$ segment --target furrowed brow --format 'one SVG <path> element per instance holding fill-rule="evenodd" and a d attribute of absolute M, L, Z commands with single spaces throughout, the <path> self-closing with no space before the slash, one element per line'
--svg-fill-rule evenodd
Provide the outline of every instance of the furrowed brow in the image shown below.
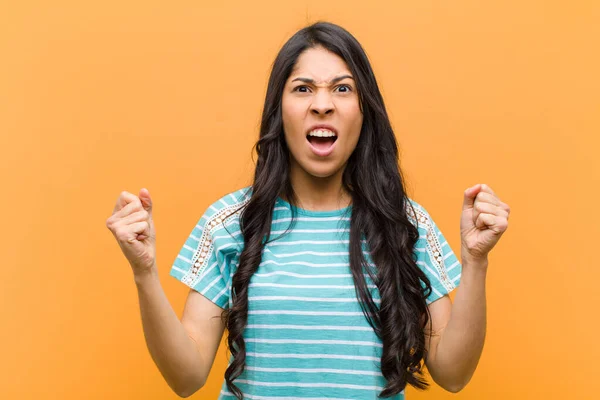
<path fill-rule="evenodd" d="M 329 83 L 330 84 L 334 84 L 344 79 L 349 78 L 354 80 L 354 78 L 350 75 L 342 75 L 332 79 Z M 292 82 L 296 81 L 300 81 L 311 84 L 315 84 L 315 80 L 308 78 L 299 77 L 294 79 L 293 78 Z"/>

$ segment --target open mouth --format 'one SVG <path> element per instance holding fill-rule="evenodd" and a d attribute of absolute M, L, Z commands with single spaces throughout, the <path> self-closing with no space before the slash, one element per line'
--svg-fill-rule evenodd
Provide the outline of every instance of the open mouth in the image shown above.
<path fill-rule="evenodd" d="M 307 139 L 312 146 L 316 149 L 321 151 L 325 151 L 329 149 L 335 142 L 337 140 L 337 136 L 325 137 L 320 137 L 307 135 Z"/>

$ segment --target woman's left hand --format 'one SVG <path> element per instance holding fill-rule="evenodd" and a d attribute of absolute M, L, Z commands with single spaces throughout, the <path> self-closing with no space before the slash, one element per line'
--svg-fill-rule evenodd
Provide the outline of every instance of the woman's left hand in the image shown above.
<path fill-rule="evenodd" d="M 510 207 L 506 204 L 502 202 L 489 186 L 482 184 L 478 184 L 464 191 L 464 198 L 460 229 L 461 231 L 461 248 L 463 261 L 486 263 L 488 254 L 498 241 L 508 227 L 508 222 L 510 211 Z"/>

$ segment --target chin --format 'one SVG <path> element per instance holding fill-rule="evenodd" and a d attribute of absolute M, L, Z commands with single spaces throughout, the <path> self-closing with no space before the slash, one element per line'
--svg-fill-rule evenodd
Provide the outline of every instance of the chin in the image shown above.
<path fill-rule="evenodd" d="M 319 163 L 322 164 L 317 166 L 313 165 L 310 165 L 305 168 L 303 168 L 305 172 L 314 177 L 319 178 L 326 178 L 330 177 L 334 175 L 339 171 L 339 167 L 335 165 L 332 165 L 328 163 Z"/>

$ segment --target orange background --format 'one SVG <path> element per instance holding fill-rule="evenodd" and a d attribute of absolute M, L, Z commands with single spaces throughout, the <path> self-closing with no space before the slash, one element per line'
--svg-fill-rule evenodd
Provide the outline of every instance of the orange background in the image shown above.
<path fill-rule="evenodd" d="M 460 250 L 459 222 L 463 190 L 477 183 L 488 183 L 512 209 L 509 229 L 491 254 L 488 278 L 488 332 L 483 356 L 471 383 L 456 396 L 434 385 L 427 393 L 408 388 L 407 399 L 597 399 L 600 352 L 598 342 L 599 268 L 597 255 L 600 220 L 598 216 L 600 125 L 600 7 L 598 1 L 511 1 L 484 3 L 475 1 L 370 3 L 341 1 L 183 2 L 110 2 L 3 2 L 0 6 L 0 162 L 3 193 L 0 202 L 3 211 L 0 298 L 1 331 L 0 399 L 176 399 L 147 353 L 131 269 L 105 223 L 120 192 L 148 188 L 153 198 L 161 282 L 177 314 L 181 315 L 188 288 L 167 275 L 172 262 L 200 215 L 219 196 L 249 184 L 252 171 L 251 148 L 256 138 L 269 70 L 277 52 L 293 32 L 321 18 L 341 25 L 355 35 L 369 54 L 402 150 L 402 166 L 409 181 L 409 194 L 428 209 L 456 251 Z M 228 359 L 222 344 L 207 385 L 192 398 L 216 399 Z"/>

